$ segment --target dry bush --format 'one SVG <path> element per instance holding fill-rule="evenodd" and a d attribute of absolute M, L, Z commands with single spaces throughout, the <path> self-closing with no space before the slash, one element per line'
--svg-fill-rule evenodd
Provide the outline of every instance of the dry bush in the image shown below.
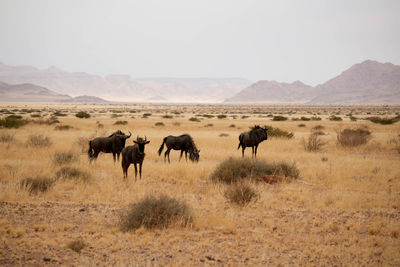
<path fill-rule="evenodd" d="M 316 132 L 312 133 L 311 133 L 307 141 L 303 137 L 302 142 L 303 146 L 306 151 L 315 152 L 321 150 L 321 149 L 326 143 L 322 141 L 319 137 L 319 133 L 314 133 Z"/>
<path fill-rule="evenodd" d="M 298 124 L 298 127 L 306 127 L 306 125 L 304 124 Z"/>
<path fill-rule="evenodd" d="M 90 114 L 86 112 L 82 111 L 79 112 L 74 115 L 79 118 L 90 118 Z"/>
<path fill-rule="evenodd" d="M 279 116 L 274 116 L 272 120 L 273 121 L 285 121 L 289 118 L 283 116 L 277 115 Z"/>
<path fill-rule="evenodd" d="M 330 122 L 331 121 L 342 121 L 343 120 L 340 116 L 332 115 L 329 117 Z"/>
<path fill-rule="evenodd" d="M 211 127 L 215 126 L 211 123 L 204 125 L 204 127 Z"/>
<path fill-rule="evenodd" d="M 317 125 L 313 127 L 312 130 L 319 131 L 320 130 L 324 130 L 325 128 L 325 127 L 321 125 Z"/>
<path fill-rule="evenodd" d="M 89 174 L 77 168 L 73 167 L 63 167 L 57 171 L 55 176 L 56 176 L 57 179 L 69 180 L 73 180 L 83 182 L 88 182 L 90 179 L 91 178 Z"/>
<path fill-rule="evenodd" d="M 41 135 L 30 135 L 28 138 L 27 144 L 28 146 L 37 147 L 49 147 L 53 144 L 52 143 L 49 137 Z"/>
<path fill-rule="evenodd" d="M 166 125 L 162 122 L 157 122 L 156 121 L 155 126 L 164 126 Z"/>
<path fill-rule="evenodd" d="M 53 116 L 47 119 L 44 119 L 30 120 L 31 123 L 42 125 L 52 125 L 57 123 L 61 123 L 60 122 L 57 118 L 58 117 Z"/>
<path fill-rule="evenodd" d="M 77 155 L 72 152 L 57 152 L 53 154 L 53 156 L 52 160 L 54 165 L 59 165 L 70 164 L 70 163 L 78 161 L 79 158 L 78 155 Z"/>
<path fill-rule="evenodd" d="M 229 202 L 242 207 L 247 205 L 252 201 L 256 202 L 259 198 L 259 194 L 247 183 L 243 182 L 237 182 L 239 183 L 232 184 L 227 188 L 224 194 L 224 195 L 228 200 Z"/>
<path fill-rule="evenodd" d="M 58 125 L 53 129 L 56 130 L 60 131 L 69 130 L 73 128 L 73 126 L 67 125 L 66 125 Z"/>
<path fill-rule="evenodd" d="M 80 238 L 78 239 L 77 239 L 68 243 L 67 245 L 67 249 L 68 248 L 78 253 L 80 253 L 82 249 L 86 247 L 88 245 Z"/>
<path fill-rule="evenodd" d="M 151 195 L 132 205 L 127 212 L 121 216 L 121 231 L 128 231 L 137 229 L 143 226 L 148 229 L 165 228 L 173 224 L 181 226 L 187 226 L 193 219 L 191 212 L 187 204 L 165 195 L 161 195 L 157 197 Z"/>
<path fill-rule="evenodd" d="M 20 181 L 20 187 L 25 189 L 29 191 L 28 192 L 32 194 L 36 194 L 40 192 L 45 192 L 53 185 L 54 181 L 55 180 L 45 177 L 38 177 L 36 178 L 26 178 Z"/>
<path fill-rule="evenodd" d="M 9 143 L 13 141 L 14 141 L 14 135 L 12 134 L 7 133 L 4 133 L 0 134 L 0 142 L 3 143 Z"/>
<path fill-rule="evenodd" d="M 398 134 L 390 138 L 391 139 L 387 142 L 390 144 L 393 144 L 395 146 L 395 150 L 399 153 L 400 153 L 400 134 Z"/>
<path fill-rule="evenodd" d="M 222 133 L 218 136 L 221 137 L 227 137 L 230 135 L 226 133 Z"/>
<path fill-rule="evenodd" d="M 199 122 L 201 121 L 199 119 L 195 117 L 192 117 L 188 119 L 190 120 L 188 121 Z"/>
<path fill-rule="evenodd" d="M 391 118 L 385 117 L 387 118 L 375 117 L 371 117 L 365 118 L 368 120 L 374 123 L 382 124 L 383 125 L 387 125 L 395 123 L 399 121 L 400 119 L 400 117 L 398 116 Z"/>
<path fill-rule="evenodd" d="M 352 147 L 362 145 L 367 143 L 371 137 L 371 132 L 365 128 L 363 127 L 359 127 L 361 128 L 353 129 L 349 129 L 347 128 L 343 130 L 338 130 L 337 133 L 337 143 L 342 146 L 348 146 Z"/>
<path fill-rule="evenodd" d="M 217 167 L 213 172 L 210 177 L 213 182 L 221 182 L 229 184 L 235 183 L 242 180 L 247 179 L 252 179 L 257 180 L 257 179 L 266 175 L 275 175 L 293 178 L 296 179 L 299 175 L 299 171 L 294 164 L 289 164 L 284 162 L 276 163 L 270 163 L 263 161 L 256 161 L 249 159 L 238 159 L 230 158 L 220 163 Z"/>
<path fill-rule="evenodd" d="M 171 119 L 174 117 L 171 115 L 163 115 L 162 118 L 167 119 Z"/>
<path fill-rule="evenodd" d="M 115 122 L 114 125 L 127 125 L 128 123 L 128 121 L 125 121 L 119 120 Z"/>

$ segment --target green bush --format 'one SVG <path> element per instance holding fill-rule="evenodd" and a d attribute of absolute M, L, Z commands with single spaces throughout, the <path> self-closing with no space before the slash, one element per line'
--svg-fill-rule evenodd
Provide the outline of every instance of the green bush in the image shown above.
<path fill-rule="evenodd" d="M 299 174 L 299 171 L 295 165 L 286 163 L 285 162 L 271 163 L 263 161 L 256 161 L 249 159 L 238 159 L 230 158 L 220 163 L 217 167 L 213 172 L 210 177 L 213 182 L 220 182 L 228 184 L 236 183 L 245 179 L 251 179 L 256 180 L 263 176 L 268 175 L 276 175 L 294 178 L 298 178 Z"/>
<path fill-rule="evenodd" d="M 263 126 L 266 127 L 268 130 L 268 138 L 272 137 L 273 138 L 285 138 L 290 139 L 294 137 L 294 133 L 283 130 L 279 128 L 275 128 L 271 126 Z"/>
<path fill-rule="evenodd" d="M 221 115 L 217 115 L 218 120 L 219 119 L 224 119 L 228 117 L 224 114 L 219 114 Z"/>
<path fill-rule="evenodd" d="M 0 119 L 0 128 L 18 128 L 27 124 L 27 121 L 23 120 L 22 117 L 23 116 L 15 115 L 10 115 L 3 119 Z"/>
<path fill-rule="evenodd" d="M 86 112 L 82 111 L 79 112 L 74 115 L 79 118 L 90 118 L 90 114 Z"/>
<path fill-rule="evenodd" d="M 277 115 L 279 116 L 274 116 L 272 120 L 273 121 L 285 121 L 289 118 L 283 116 Z"/>
<path fill-rule="evenodd" d="M 374 123 L 382 124 L 383 125 L 387 125 L 395 123 L 399 121 L 400 120 L 399 116 L 395 116 L 397 117 L 390 118 L 386 117 L 387 118 L 375 117 L 371 117 L 365 118 L 368 120 Z"/>
<path fill-rule="evenodd" d="M 162 195 L 157 197 L 151 195 L 132 205 L 127 212 L 121 216 L 121 231 L 128 231 L 137 229 L 143 226 L 148 229 L 162 228 L 166 228 L 171 225 L 174 224 L 182 226 L 186 226 L 192 222 L 192 217 L 191 212 L 188 206 L 185 202 L 177 200 L 166 195 Z"/>

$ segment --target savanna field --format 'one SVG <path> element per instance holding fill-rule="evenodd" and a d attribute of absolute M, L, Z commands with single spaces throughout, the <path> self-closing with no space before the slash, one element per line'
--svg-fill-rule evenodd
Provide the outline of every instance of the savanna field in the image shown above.
<path fill-rule="evenodd" d="M 0 132 L 0 265 L 10 266 L 19 265 L 119 265 L 126 266 L 169 265 L 176 266 L 199 265 L 305 265 L 309 266 L 334 265 L 400 265 L 400 137 L 399 106 L 239 106 L 217 105 L 126 105 L 10 104 L 2 103 L 0 107 L 2 126 Z M 132 135 L 125 145 L 132 145 L 137 136 L 146 137 L 151 142 L 146 146 L 142 180 L 134 181 L 134 167 L 130 165 L 128 180 L 123 180 L 121 162 L 114 163 L 111 154 L 100 154 L 98 160 L 90 164 L 87 153 L 89 140 L 99 136 L 107 136 L 119 129 Z M 149 227 L 144 224 L 131 228 L 126 226 L 127 216 L 136 204 L 150 197 L 184 205 L 172 214 L 179 217 L 168 225 Z M 171 164 L 166 163 L 157 152 L 165 136 L 191 134 L 200 152 L 199 163 L 179 161 L 179 151 L 171 151 Z M 245 150 L 245 160 L 241 160 L 241 150 L 237 150 L 239 134 L 249 130 L 253 125 L 267 126 L 282 130 L 284 135 L 271 136 L 258 147 L 257 162 L 251 159 L 251 147 Z M 224 163 L 233 167 L 221 172 L 229 179 L 238 165 L 277 166 L 288 166 L 289 174 L 281 172 L 282 168 L 271 167 L 269 173 L 243 173 L 238 183 L 225 183 L 220 181 L 217 170 Z M 77 118 L 77 112 L 83 112 L 81 117 L 89 114 L 90 118 Z M 346 139 L 349 130 L 355 135 Z"/>

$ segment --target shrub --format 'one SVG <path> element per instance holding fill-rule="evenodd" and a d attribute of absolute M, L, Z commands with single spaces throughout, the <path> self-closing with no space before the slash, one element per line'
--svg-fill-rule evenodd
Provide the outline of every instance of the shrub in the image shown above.
<path fill-rule="evenodd" d="M 0 142 L 3 143 L 8 143 L 13 141 L 14 140 L 14 136 L 13 134 L 3 133 L 1 134 L 0 135 Z"/>
<path fill-rule="evenodd" d="M 266 127 L 268 130 L 268 137 L 279 138 L 285 138 L 290 139 L 294 137 L 294 134 L 291 132 L 286 131 L 279 128 L 275 128 L 271 126 L 263 126 Z"/>
<path fill-rule="evenodd" d="M 305 121 L 310 121 L 311 119 L 307 117 L 302 116 L 300 119 L 300 120 Z"/>
<path fill-rule="evenodd" d="M 226 133 L 222 133 L 218 136 L 221 137 L 227 137 L 230 135 Z"/>
<path fill-rule="evenodd" d="M 304 124 L 299 124 L 298 127 L 306 127 L 306 125 Z"/>
<path fill-rule="evenodd" d="M 285 121 L 289 118 L 283 116 L 277 115 L 279 116 L 274 116 L 272 120 L 273 121 Z"/>
<path fill-rule="evenodd" d="M 211 127 L 215 126 L 211 123 L 204 125 L 204 127 Z"/>
<path fill-rule="evenodd" d="M 369 117 L 365 119 L 372 121 L 371 122 L 380 124 L 385 125 L 393 124 L 394 123 L 399 121 L 400 120 L 398 116 L 391 118 L 385 117 L 387 118 L 373 117 Z"/>
<path fill-rule="evenodd" d="M 164 126 L 166 125 L 162 122 L 157 122 L 156 121 L 155 126 Z"/>
<path fill-rule="evenodd" d="M 10 115 L 3 119 L 0 119 L 0 128 L 18 128 L 27 124 L 27 121 L 23 120 L 22 121 L 22 116 L 16 115 Z"/>
<path fill-rule="evenodd" d="M 31 194 L 36 194 L 40 192 L 45 192 L 53 185 L 54 181 L 54 180 L 51 179 L 46 177 L 39 177 L 35 178 L 26 178 L 20 181 L 20 187 L 26 189 Z"/>
<path fill-rule="evenodd" d="M 126 214 L 121 216 L 121 227 L 122 231 L 128 231 L 137 229 L 142 226 L 148 229 L 162 228 L 166 228 L 172 224 L 176 224 L 182 226 L 186 226 L 192 222 L 192 216 L 189 208 L 186 203 L 175 199 L 165 195 L 158 196 L 160 197 L 152 196 L 148 196 L 131 206 Z"/>
<path fill-rule="evenodd" d="M 188 120 L 191 121 L 196 122 L 200 122 L 200 120 L 199 119 L 195 117 L 192 117 Z"/>
<path fill-rule="evenodd" d="M 229 128 L 235 128 L 237 126 L 235 124 L 231 124 L 230 126 L 229 124 Z"/>
<path fill-rule="evenodd" d="M 62 131 L 72 129 L 73 127 L 69 125 L 58 125 L 53 129 L 55 130 Z"/>
<path fill-rule="evenodd" d="M 218 120 L 219 119 L 224 119 L 228 117 L 224 114 L 219 114 L 221 115 L 217 115 Z"/>
<path fill-rule="evenodd" d="M 213 115 L 205 114 L 201 115 L 206 118 L 212 118 L 215 116 Z"/>
<path fill-rule="evenodd" d="M 277 175 L 294 178 L 298 178 L 299 174 L 297 167 L 293 164 L 288 164 L 284 162 L 276 163 L 270 163 L 263 161 L 256 161 L 248 159 L 236 159 L 230 158 L 220 163 L 210 176 L 211 180 L 215 182 L 221 182 L 229 184 L 238 182 L 244 179 L 254 179 L 256 180 L 263 176 L 268 175 Z"/>
<path fill-rule="evenodd" d="M 228 187 L 225 192 L 224 195 L 228 200 L 230 202 L 234 204 L 242 207 L 247 205 L 252 201 L 256 202 L 258 200 L 259 196 L 255 190 L 247 183 L 243 182 L 239 182 L 234 184 L 233 184 Z"/>
<path fill-rule="evenodd" d="M 86 247 L 88 245 L 81 239 L 77 239 L 73 241 L 72 241 L 67 244 L 67 248 L 69 248 L 74 251 L 78 253 L 80 253 L 82 249 Z"/>
<path fill-rule="evenodd" d="M 338 116 L 334 115 L 331 115 L 329 118 L 330 121 L 342 121 L 342 118 Z"/>
<path fill-rule="evenodd" d="M 58 179 L 69 180 L 73 180 L 85 182 L 89 181 L 90 177 L 87 173 L 80 170 L 74 167 L 63 167 L 57 171 L 56 174 L 56 178 Z"/>
<path fill-rule="evenodd" d="M 357 121 L 357 118 L 351 115 L 350 117 L 349 117 L 351 121 Z"/>
<path fill-rule="evenodd" d="M 312 130 L 321 130 L 325 129 L 325 127 L 321 125 L 317 125 L 313 127 Z"/>
<path fill-rule="evenodd" d="M 316 116 L 312 116 L 310 119 L 310 120 L 315 121 L 320 121 L 321 119 L 321 118 Z"/>
<path fill-rule="evenodd" d="M 39 114 L 31 114 L 30 116 L 33 118 L 38 118 L 42 116 Z"/>
<path fill-rule="evenodd" d="M 59 111 L 57 111 L 53 113 L 53 116 L 64 117 L 68 115 Z"/>
<path fill-rule="evenodd" d="M 128 121 L 123 121 L 119 120 L 115 122 L 114 125 L 127 125 L 128 123 Z"/>
<path fill-rule="evenodd" d="M 337 143 L 341 145 L 342 146 L 358 146 L 367 143 L 371 137 L 371 132 L 365 128 L 359 127 L 361 128 L 353 129 L 345 129 L 342 131 L 337 131 Z"/>
<path fill-rule="evenodd" d="M 81 111 L 75 114 L 75 116 L 79 118 L 90 118 L 90 114 L 84 111 Z"/>
<path fill-rule="evenodd" d="M 67 164 L 78 161 L 79 157 L 75 154 L 71 152 L 57 152 L 53 154 L 53 159 L 52 157 L 53 163 L 53 164 L 58 165 L 62 165 Z"/>
<path fill-rule="evenodd" d="M 61 122 L 57 119 L 58 118 L 53 116 L 51 117 L 50 118 L 45 120 L 41 119 L 37 120 L 31 120 L 30 122 L 34 123 L 35 124 L 44 125 L 42 124 L 49 125 L 55 124 Z"/>
<path fill-rule="evenodd" d="M 151 116 L 153 114 L 149 113 L 144 113 L 142 116 L 142 118 L 147 118 Z"/>
<path fill-rule="evenodd" d="M 174 117 L 171 115 L 163 115 L 162 118 L 167 119 L 171 119 Z"/>
<path fill-rule="evenodd" d="M 246 119 L 250 117 L 251 116 L 243 115 L 242 114 L 241 119 Z"/>
<path fill-rule="evenodd" d="M 306 151 L 315 152 L 320 150 L 326 143 L 322 141 L 319 137 L 319 134 L 315 133 L 311 133 L 307 141 L 303 138 L 302 140 L 303 146 Z"/>
<path fill-rule="evenodd" d="M 30 135 L 28 138 L 27 144 L 28 146 L 37 147 L 49 147 L 53 144 L 52 143 L 49 137 L 41 135 Z"/>

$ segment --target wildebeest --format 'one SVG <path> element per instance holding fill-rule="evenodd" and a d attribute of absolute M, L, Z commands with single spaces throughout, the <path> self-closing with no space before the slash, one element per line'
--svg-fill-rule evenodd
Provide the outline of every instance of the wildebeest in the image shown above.
<path fill-rule="evenodd" d="M 137 137 L 136 141 L 134 140 L 135 145 L 129 146 L 128 146 L 122 150 L 122 167 L 123 171 L 124 179 L 126 179 L 128 175 L 128 169 L 130 165 L 130 164 L 134 164 L 135 170 L 135 180 L 136 182 L 137 174 L 137 164 L 139 164 L 139 170 L 140 178 L 141 180 L 142 172 L 142 166 L 145 155 L 144 151 L 146 143 L 147 145 L 151 141 L 147 141 L 147 137 L 143 138 Z"/>
<path fill-rule="evenodd" d="M 89 141 L 89 148 L 88 153 L 90 160 L 97 159 L 100 152 L 107 153 L 112 153 L 114 162 L 116 161 L 116 154 L 119 162 L 120 153 L 125 146 L 126 139 L 131 137 L 131 131 L 129 136 L 125 134 L 120 130 L 119 130 L 107 137 L 98 137 L 94 139 Z"/>
<path fill-rule="evenodd" d="M 241 133 L 239 137 L 239 141 L 238 150 L 241 146 L 242 148 L 242 157 L 244 157 L 244 151 L 246 147 L 252 147 L 252 156 L 256 157 L 258 145 L 261 142 L 268 139 L 267 128 L 263 128 L 257 125 L 256 125 L 250 130 L 252 131 Z"/>
<path fill-rule="evenodd" d="M 164 143 L 167 147 L 167 149 L 164 155 L 164 160 L 165 162 L 167 155 L 168 157 L 168 162 L 170 162 L 170 156 L 169 156 L 171 149 L 177 150 L 181 150 L 179 161 L 181 160 L 184 151 L 185 153 L 185 157 L 187 162 L 187 154 L 189 151 L 189 159 L 192 161 L 199 161 L 199 154 L 200 150 L 197 149 L 195 144 L 191 136 L 187 134 L 184 134 L 180 136 L 168 136 L 163 139 L 163 142 L 160 147 L 158 151 L 159 156 L 160 156 L 163 150 L 164 146 Z"/>

